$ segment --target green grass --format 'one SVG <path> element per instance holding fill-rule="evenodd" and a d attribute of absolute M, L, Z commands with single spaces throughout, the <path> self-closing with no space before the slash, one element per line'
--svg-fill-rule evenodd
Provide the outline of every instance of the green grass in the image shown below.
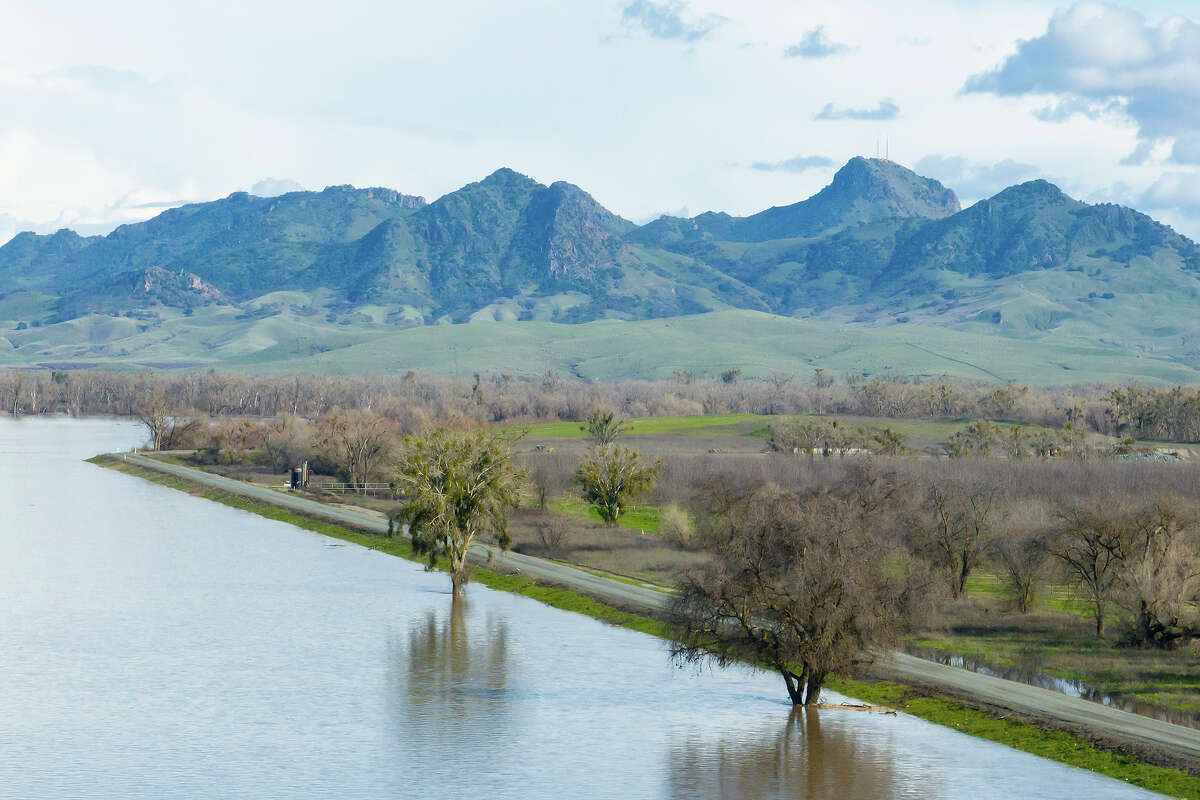
<path fill-rule="evenodd" d="M 618 526 L 655 533 L 659 532 L 661 525 L 661 508 L 653 506 L 633 506 L 618 518 Z M 599 523 L 603 522 L 596 508 L 577 498 L 571 497 L 559 497 L 552 501 L 553 510 L 562 514 Z"/>
<path fill-rule="evenodd" d="M 622 435 L 627 436 L 659 435 L 695 432 L 732 426 L 751 421 L 771 418 L 760 415 L 748 414 L 721 414 L 717 415 L 635 418 L 628 420 L 628 426 Z M 581 422 L 556 422 L 537 424 L 511 429 L 525 431 L 530 435 L 539 438 L 584 438 L 588 436 Z M 715 429 L 714 433 L 724 432 Z"/>
<path fill-rule="evenodd" d="M 1042 587 L 1036 596 L 1032 609 L 1058 612 L 1089 619 L 1093 617 L 1093 607 L 1084 599 L 1072 593 L 1067 585 L 1059 583 L 1053 583 Z M 1006 599 L 1009 594 L 1000 575 L 976 571 L 967 579 L 966 592 L 968 596 L 1002 600 Z"/>
<path fill-rule="evenodd" d="M 131 320 L 97 317 L 8 334 L 21 349 L 0 355 L 0 364 L 69 361 L 112 367 L 151 363 L 219 367 L 269 374 L 325 373 L 355 375 L 421 371 L 436 374 L 508 374 L 537 378 L 549 371 L 590 380 L 671 378 L 678 370 L 712 377 L 729 368 L 740 368 L 748 378 L 766 378 L 775 373 L 808 376 L 817 365 L 834 374 L 849 372 L 957 377 L 1051 385 L 1138 380 L 1177 383 L 1200 383 L 1200 370 L 1193 364 L 1083 341 L 1072 343 L 1062 337 L 1034 340 L 908 324 L 888 327 L 849 326 L 740 310 L 631 322 L 609 321 L 569 324 L 528 321 L 426 326 L 400 330 L 373 325 L 342 326 L 287 311 L 269 318 L 246 318 L 238 312 L 218 307 L 198 309 L 192 317 L 166 314 L 143 330 Z"/>
<path fill-rule="evenodd" d="M 1080 737 L 1064 731 L 1049 731 L 1012 719 L 1003 719 L 960 702 L 919 693 L 903 685 L 885 682 L 874 683 L 837 678 L 827 681 L 827 686 L 836 691 L 872 704 L 884 705 L 967 734 L 999 743 L 1026 752 L 1121 780 L 1152 791 L 1179 798 L 1200 798 L 1200 779 L 1177 769 L 1146 764 L 1132 755 L 1101 748 Z"/>
<path fill-rule="evenodd" d="M 1174 797 L 1200 799 L 1200 779 L 1180 770 L 1143 763 L 1130 755 L 1102 749 L 1079 736 L 1060 731 L 1050 731 L 1014 720 L 1004 719 L 961 702 L 923 694 L 903 685 L 884 682 L 867 682 L 835 677 L 825 683 L 830 689 L 872 704 L 886 705 L 925 720 L 1020 750 L 1104 775 Z M 216 490 L 201 490 L 184 480 L 135 466 L 111 456 L 97 456 L 88 461 L 262 516 L 407 559 L 420 561 L 404 539 L 387 539 Z M 669 638 L 669 628 L 662 621 L 616 609 L 591 598 L 563 588 L 538 584 L 521 577 L 475 568 L 473 579 L 489 588 L 516 593 L 560 609 L 583 614 L 602 621 L 661 638 Z"/>

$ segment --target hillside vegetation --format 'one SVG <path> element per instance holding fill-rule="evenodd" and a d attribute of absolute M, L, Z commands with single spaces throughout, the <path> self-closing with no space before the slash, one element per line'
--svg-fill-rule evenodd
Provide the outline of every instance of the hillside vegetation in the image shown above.
<path fill-rule="evenodd" d="M 737 366 L 759 374 L 803 371 L 812 359 L 842 358 L 841 368 L 1060 382 L 1131 377 L 1188 380 L 1200 353 L 1200 246 L 1131 208 L 1081 203 L 1042 180 L 1015 186 L 964 210 L 951 190 L 887 160 L 854 158 L 838 171 L 829 186 L 807 200 L 740 218 L 710 211 L 690 219 L 664 217 L 640 227 L 611 213 L 579 187 L 561 181 L 547 186 L 506 168 L 430 203 L 392 190 L 341 186 L 266 199 L 238 193 L 214 202 L 183 206 L 101 237 L 22 233 L 0 248 L 0 363 L 113 363 L 162 366 L 233 365 L 249 369 L 368 371 L 379 361 L 393 368 L 466 369 L 530 373 L 553 369 L 588 377 L 649 377 L 678 369 L 709 370 Z"/>

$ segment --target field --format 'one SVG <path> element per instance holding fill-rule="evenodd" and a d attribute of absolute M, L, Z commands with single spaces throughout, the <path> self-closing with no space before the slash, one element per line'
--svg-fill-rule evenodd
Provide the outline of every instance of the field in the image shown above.
<path fill-rule="evenodd" d="M 0 341 L 0 366 L 33 365 L 182 368 L 217 367 L 264 374 L 327 373 L 351 375 L 416 371 L 442 375 L 509 374 L 534 378 L 549 372 L 591 380 L 665 378 L 681 371 L 713 376 L 727 369 L 741 369 L 746 377 L 767 377 L 777 373 L 806 376 L 818 365 L 832 374 L 852 373 L 955 377 L 1046 385 L 1064 385 L 1098 381 L 1200 382 L 1200 371 L 1195 364 L 1124 348 L 1102 346 L 1050 335 L 1035 340 L 906 324 L 883 327 L 838 325 L 747 311 L 731 311 L 633 322 L 601 321 L 575 325 L 540 322 L 483 322 L 402 329 L 370 323 L 343 324 L 289 311 L 238 312 L 227 308 L 205 308 L 191 316 L 167 315 L 160 318 L 90 317 L 18 331 L 9 329 Z"/>

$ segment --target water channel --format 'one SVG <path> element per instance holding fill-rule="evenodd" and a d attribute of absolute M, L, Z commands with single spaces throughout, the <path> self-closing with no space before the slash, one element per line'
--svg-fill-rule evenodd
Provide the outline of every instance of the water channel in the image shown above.
<path fill-rule="evenodd" d="M 112 420 L 0 419 L 0 798 L 392 798 L 396 797 L 583 798 L 1130 798 L 1154 796 L 1120 782 L 1034 757 L 907 716 L 880 716 L 850 711 L 790 712 L 779 677 L 749 668 L 699 673 L 670 666 L 662 641 L 475 585 L 464 604 L 452 604 L 445 575 L 82 462 L 89 455 L 128 448 L 145 438 L 136 425 Z"/>

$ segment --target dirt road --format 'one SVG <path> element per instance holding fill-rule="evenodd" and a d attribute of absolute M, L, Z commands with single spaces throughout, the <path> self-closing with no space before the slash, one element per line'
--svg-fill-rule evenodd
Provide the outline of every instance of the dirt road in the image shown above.
<path fill-rule="evenodd" d="M 899 682 L 938 688 L 1023 715 L 1083 729 L 1104 737 L 1137 742 L 1174 753 L 1191 760 L 1200 760 L 1200 731 L 1139 715 L 1037 687 L 931 662 L 901 653 L 893 653 L 890 665 L 882 665 L 881 673 Z M 619 607 L 654 612 L 663 609 L 667 597 L 662 591 L 617 581 L 565 565 L 516 553 L 502 553 L 496 548 L 478 543 L 472 550 L 475 559 L 486 563 L 490 554 L 501 565 L 532 578 L 559 584 Z M 386 532 L 387 522 L 369 514 L 327 505 L 286 493 L 134 454 L 122 456 L 137 465 L 236 494 L 373 532 Z"/>

